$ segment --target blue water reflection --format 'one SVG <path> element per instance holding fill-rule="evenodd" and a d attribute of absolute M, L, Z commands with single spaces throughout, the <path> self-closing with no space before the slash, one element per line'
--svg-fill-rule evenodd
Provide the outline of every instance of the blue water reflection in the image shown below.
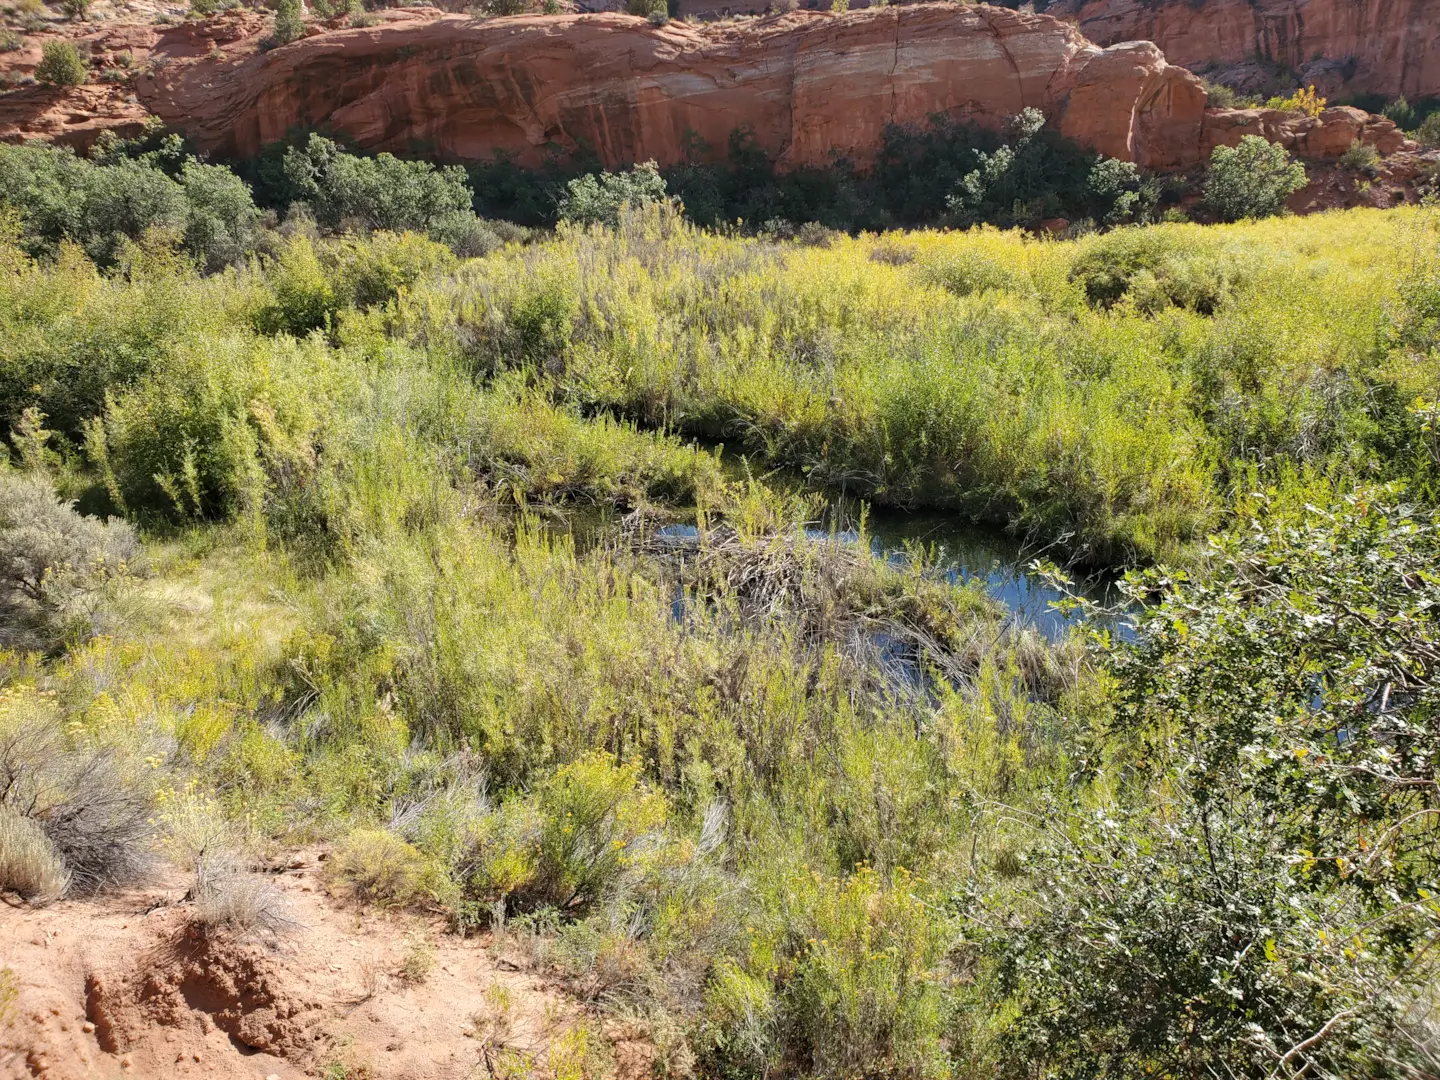
<path fill-rule="evenodd" d="M 1048 639 L 1055 640 L 1083 621 L 1081 613 L 1060 611 L 1051 605 L 1066 598 L 1062 592 L 1029 568 L 1042 551 L 1027 547 L 1003 533 L 974 526 L 939 515 L 890 513 L 873 514 L 865 524 L 873 552 L 890 560 L 905 560 L 916 548 L 925 550 L 933 566 L 956 582 L 980 581 L 991 595 L 1005 605 L 1022 624 L 1032 626 Z M 1113 607 L 1120 598 L 1113 579 L 1095 578 L 1076 583 L 1076 593 L 1095 602 Z M 1123 637 L 1131 636 L 1128 620 L 1105 617 L 1104 624 Z M 859 534 L 854 530 L 841 534 L 858 542 Z"/>
<path fill-rule="evenodd" d="M 870 549 L 879 557 L 901 564 L 922 551 L 936 570 L 958 584 L 979 581 L 993 597 L 1005 605 L 1022 625 L 1032 626 L 1049 640 L 1056 640 L 1084 620 L 1080 613 L 1059 611 L 1052 605 L 1065 598 L 1063 593 L 1029 568 L 1038 553 L 999 533 L 970 526 L 939 515 L 888 514 L 871 516 L 865 524 Z M 1091 580 L 1076 586 L 1079 594 L 1103 604 L 1113 605 L 1118 598 L 1112 580 Z M 849 528 L 810 528 L 806 534 L 818 541 L 861 542 L 860 530 Z M 694 524 L 669 524 L 657 530 L 657 534 L 683 543 L 698 538 L 700 532 Z M 1126 638 L 1130 628 L 1124 619 L 1105 618 L 1105 625 Z M 684 601 L 677 596 L 675 617 L 683 617 Z"/>

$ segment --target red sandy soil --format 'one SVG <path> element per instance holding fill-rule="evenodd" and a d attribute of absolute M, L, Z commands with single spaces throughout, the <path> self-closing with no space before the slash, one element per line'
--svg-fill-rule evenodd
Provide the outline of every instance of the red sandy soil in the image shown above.
<path fill-rule="evenodd" d="M 295 857 L 273 875 L 295 928 L 279 936 L 200 932 L 192 924 L 193 907 L 185 898 L 188 880 L 175 874 L 151 887 L 41 908 L 13 907 L 0 913 L 0 965 L 18 977 L 19 993 L 0 1022 L 0 1080 L 139 1077 L 169 1080 L 291 1080 L 312 1075 L 425 1080 L 496 1076 L 496 1061 L 517 1052 L 533 1059 L 537 1077 L 550 1074 L 548 1049 L 583 1017 L 575 1001 L 489 937 L 465 939 L 447 932 L 439 917 L 349 907 L 329 897 L 318 879 L 318 852 Z M 648 1050 L 617 1027 L 593 1023 L 618 1076 L 648 1073 Z M 418 939 L 433 947 L 434 966 L 420 982 L 404 978 L 402 965 Z"/>

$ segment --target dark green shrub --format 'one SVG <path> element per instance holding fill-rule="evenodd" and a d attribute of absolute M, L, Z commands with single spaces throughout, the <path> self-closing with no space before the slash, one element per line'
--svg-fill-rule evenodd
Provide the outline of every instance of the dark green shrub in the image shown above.
<path fill-rule="evenodd" d="M 563 163 L 553 157 L 537 169 L 523 168 L 502 153 L 497 153 L 491 161 L 468 167 L 469 182 L 474 191 L 474 210 L 488 220 L 504 219 L 525 226 L 553 225 L 557 205 L 564 192 L 566 182 L 585 170 L 586 163 L 572 160 Z"/>
<path fill-rule="evenodd" d="M 258 234 L 259 214 L 247 185 L 225 166 L 200 164 L 191 160 L 184 165 L 181 183 L 186 204 L 183 237 L 184 248 L 202 261 L 204 268 L 213 271 L 237 262 L 253 250 Z"/>
<path fill-rule="evenodd" d="M 273 32 L 273 42 L 277 45 L 284 45 L 294 41 L 304 35 L 303 10 L 301 0 L 275 0 L 275 18 Z"/>
<path fill-rule="evenodd" d="M 1002 145 L 1000 133 L 938 117 L 924 127 L 887 126 L 874 164 L 864 175 L 839 157 L 825 166 L 777 171 L 749 128 L 735 128 L 720 161 L 706 143 L 689 133 L 685 160 L 662 171 L 667 195 L 678 197 L 691 221 L 707 227 L 732 227 L 739 221 L 749 230 L 783 234 L 811 221 L 837 230 L 876 229 L 934 224 L 947 217 L 946 200 L 963 178 L 976 171 L 977 154 L 994 154 Z M 1010 178 L 1026 184 L 1021 210 L 997 197 L 983 202 L 956 222 L 985 221 L 1003 225 L 1046 215 L 1111 222 L 1149 219 L 1160 191 L 1153 179 L 1141 177 L 1131 164 L 1098 157 L 1045 127 L 1027 143 L 1028 150 Z M 607 185 L 596 162 L 577 157 L 566 162 L 554 160 L 535 170 L 522 169 L 504 157 L 469 169 L 476 210 L 488 218 L 506 218 L 530 225 L 553 223 L 559 206 L 570 201 L 567 185 L 582 180 L 585 201 L 605 198 Z"/>
<path fill-rule="evenodd" d="M 1387 102 L 1373 95 L 1358 95 L 1351 103 L 1370 112 L 1378 112 L 1394 122 L 1402 131 L 1415 134 L 1430 117 L 1440 113 L 1440 97 L 1426 97 L 1411 103 L 1403 95 Z"/>
<path fill-rule="evenodd" d="M 1005 131 L 1006 142 L 992 151 L 974 150 L 975 167 L 956 182 L 945 203 L 960 225 L 982 222 L 1017 224 L 1058 216 L 1063 212 L 1077 213 L 1113 224 L 1136 217 L 1142 210 L 1148 212 L 1159 193 L 1142 187 L 1139 171 L 1134 164 L 1087 154 L 1045 127 L 1045 118 L 1039 109 L 1027 108 L 1011 120 Z"/>
<path fill-rule="evenodd" d="M 316 398 L 313 382 L 330 354 L 323 343 L 260 339 L 239 333 L 208 339 L 203 347 L 187 341 L 154 364 L 144 378 L 108 399 L 103 415 L 87 425 L 85 452 L 102 476 L 113 500 L 130 517 L 157 523 L 241 519 L 261 533 L 273 501 L 292 500 L 279 510 L 321 534 L 324 517 L 305 487 L 318 468 L 314 444 L 327 409 L 345 385 L 334 371 L 325 382 L 327 399 Z"/>
<path fill-rule="evenodd" d="M 371 158 L 347 153 L 337 143 L 312 133 L 304 147 L 291 147 L 283 157 L 283 174 L 289 186 L 289 198 L 307 202 L 320 225 L 333 229 L 353 221 L 368 229 L 423 232 L 450 215 L 471 209 L 472 197 L 464 170 L 457 166 L 438 168 L 428 162 L 403 160 L 386 153 Z"/>
<path fill-rule="evenodd" d="M 1095 1077 L 1098 1061 L 1110 1076 L 1265 1076 L 1281 1058 L 1320 1076 L 1405 1075 L 1372 1072 L 1395 1039 L 1393 1024 L 1413 987 L 1389 986 L 1387 968 L 1359 939 L 1335 943 L 1348 921 L 1342 898 L 1312 894 L 1295 862 L 1273 844 L 1260 807 L 1188 804 L 1161 821 L 1110 809 L 1091 820 L 1068 822 L 1028 854 L 1025 868 L 1035 913 L 1017 929 L 986 937 L 997 959 L 998 989 L 1010 995 L 1014 1018 L 1001 1032 L 1001 1075 L 1018 1079 L 1042 1075 L 1067 1080 Z"/>
<path fill-rule="evenodd" d="M 1246 135 L 1237 147 L 1216 147 L 1213 151 L 1205 187 L 1205 203 L 1223 221 L 1235 221 L 1245 218 L 1262 218 L 1279 213 L 1289 195 L 1305 186 L 1307 180 L 1304 166 L 1291 161 L 1285 148 L 1257 136 Z"/>
<path fill-rule="evenodd" d="M 87 77 L 87 68 L 75 45 L 68 41 L 49 41 L 42 46 L 42 58 L 35 68 L 35 76 L 42 84 L 57 87 L 77 86 L 85 82 Z"/>
<path fill-rule="evenodd" d="M 1127 730 L 1166 740 L 1180 734 L 1172 749 L 1197 783 L 1200 800 L 1240 790 L 1256 800 L 1269 831 L 1294 851 L 1326 852 L 1309 873 L 1315 885 L 1345 880 L 1384 909 L 1440 889 L 1440 852 L 1423 839 L 1440 808 L 1440 794 L 1428 780 L 1440 756 L 1440 677 L 1432 661 L 1440 631 L 1440 582 L 1431 570 L 1440 556 L 1440 526 L 1432 515 L 1412 513 L 1387 491 L 1361 492 L 1328 509 L 1308 508 L 1293 517 L 1266 514 L 1242 534 L 1215 541 L 1210 554 L 1212 572 L 1204 582 L 1172 581 L 1140 616 L 1138 644 L 1116 654 L 1116 670 L 1123 683 L 1120 718 Z"/>
<path fill-rule="evenodd" d="M 1440 757 L 1440 683 L 1433 658 L 1440 633 L 1440 584 L 1432 571 L 1440 551 L 1440 525 L 1432 514 L 1413 515 L 1386 491 L 1361 491 L 1328 508 L 1266 514 L 1213 543 L 1202 581 L 1152 571 L 1127 584 L 1129 594 L 1151 596 L 1138 612 L 1136 640 L 1111 652 L 1119 697 L 1109 748 L 1125 747 L 1147 801 L 1164 781 L 1162 806 L 1131 812 L 1117 805 L 1043 829 L 1026 862 L 1035 897 L 1017 923 L 988 937 L 1016 1015 L 1003 1036 L 1010 1076 L 1090 1077 L 1101 1060 L 1111 1075 L 1226 1075 L 1421 1076 L 1433 1065 L 1433 1047 L 1398 1031 L 1423 1011 L 1436 969 L 1431 957 L 1440 869 L 1434 824 L 1440 808 L 1433 770 Z"/>
<path fill-rule="evenodd" d="M 153 229 L 170 236 L 212 271 L 242 258 L 255 242 L 258 213 L 246 185 L 226 167 L 201 165 L 183 152 L 178 139 L 169 138 L 156 150 L 129 156 L 124 147 L 108 142 L 98 148 L 99 163 L 77 158 L 69 149 L 36 145 L 0 147 L 0 203 L 19 213 L 25 245 L 36 254 L 51 254 L 62 240 L 75 241 L 101 266 L 115 262 L 126 241 L 138 241 Z"/>
<path fill-rule="evenodd" d="M 75 237 L 98 264 L 106 265 L 115 262 L 125 241 L 139 241 L 151 228 L 179 237 L 183 236 L 187 207 L 184 188 L 162 172 L 134 160 L 126 159 L 112 166 L 100 167 L 87 166 L 81 172 L 83 187 L 76 194 L 82 199 L 79 229 Z"/>
<path fill-rule="evenodd" d="M 1207 95 L 1207 108 L 1236 108 L 1237 96 L 1233 88 L 1222 84 L 1212 83 L 1205 81 L 1205 88 Z"/>
<path fill-rule="evenodd" d="M 1412 131 L 1417 126 L 1420 118 L 1416 109 L 1412 107 L 1405 97 L 1401 96 L 1385 104 L 1379 111 L 1387 118 L 1391 120 L 1403 131 Z M 1366 111 L 1376 111 L 1371 109 Z"/>
<path fill-rule="evenodd" d="M 1160 229 L 1120 229 L 1092 245 L 1071 266 L 1070 279 L 1081 284 L 1091 305 L 1109 307 L 1126 294 L 1136 273 L 1143 270 L 1154 271 L 1165 264 L 1180 247 L 1171 235 Z"/>
<path fill-rule="evenodd" d="M 1350 146 L 1338 161 L 1342 168 L 1373 174 L 1375 167 L 1380 162 L 1380 155 L 1377 149 L 1372 145 L 1364 143 L 1357 139 L 1353 141 Z"/>
<path fill-rule="evenodd" d="M 1419 126 L 1415 132 L 1415 139 L 1428 149 L 1440 148 L 1440 110 L 1430 114 Z"/>

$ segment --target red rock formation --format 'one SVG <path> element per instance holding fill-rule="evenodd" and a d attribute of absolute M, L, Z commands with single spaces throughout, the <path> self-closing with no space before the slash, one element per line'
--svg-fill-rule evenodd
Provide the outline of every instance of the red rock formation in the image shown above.
<path fill-rule="evenodd" d="M 19 142 L 35 139 L 86 149 L 105 131 L 112 131 L 123 137 L 132 137 L 140 132 L 148 116 L 147 110 L 116 87 L 84 86 L 63 90 L 40 86 L 31 86 L 10 91 L 0 97 L 0 142 Z"/>
<path fill-rule="evenodd" d="M 1103 45 L 1132 40 L 1153 40 L 1171 63 L 1193 68 L 1209 65 L 1237 65 L 1258 59 L 1295 69 L 1305 83 L 1316 82 L 1322 92 L 1405 94 L 1412 99 L 1440 93 L 1440 0 L 1132 0 L 1061 0 L 1046 11 L 1075 21 L 1087 37 Z"/>
<path fill-rule="evenodd" d="M 1066 134 L 1103 152 L 1154 167 L 1189 164 L 1199 148 L 1205 96 L 1196 79 L 1141 42 L 1102 51 L 1058 20 L 991 7 L 929 4 L 837 13 L 801 13 L 731 24 L 696 26 L 676 22 L 660 27 L 627 15 L 528 16 L 482 20 L 419 11 L 379 26 L 324 32 L 267 52 L 236 48 L 230 57 L 174 61 L 136 81 L 140 102 L 209 151 L 244 156 L 298 128 L 326 127 L 345 133 L 366 150 L 426 153 L 450 160 L 486 160 L 499 150 L 532 165 L 553 150 L 591 149 L 610 165 L 654 158 L 663 165 L 681 161 L 693 135 L 722 153 L 734 128 L 748 126 L 781 167 L 824 164 L 841 154 L 863 164 L 879 145 L 887 123 L 922 123 L 935 112 L 996 125 L 1026 106 L 1040 107 Z"/>
<path fill-rule="evenodd" d="M 483 161 L 502 151 L 523 164 L 536 164 L 549 153 L 589 147 L 610 166 L 654 158 L 664 166 L 683 159 L 696 134 L 719 155 L 736 127 L 748 127 L 781 167 L 825 164 L 839 154 L 864 166 L 890 123 L 922 123 L 935 113 L 996 125 L 1028 105 L 1042 108 L 1060 131 L 1104 153 L 1158 169 L 1186 167 L 1207 159 L 1213 147 L 1257 133 L 1309 158 L 1337 158 L 1357 138 L 1388 154 L 1408 145 L 1390 123 L 1356 110 L 1332 109 L 1315 118 L 1264 110 L 1209 110 L 1199 81 L 1144 41 L 1098 49 L 1063 22 L 1004 9 L 947 4 L 788 16 L 721 25 L 653 25 L 624 15 L 524 17 L 480 21 L 421 8 L 391 13 L 381 25 L 357 30 L 312 25 L 302 41 L 267 52 L 260 47 L 270 21 L 251 12 L 168 27 L 113 27 L 88 35 L 98 68 L 127 53 L 148 70 L 130 86 L 28 87 L 0 97 L 0 139 L 44 138 L 84 147 L 104 130 L 133 134 L 150 111 L 221 156 L 246 156 L 295 129 L 326 128 L 347 134 L 364 149 Z M 25 52 L 0 55 L 0 66 L 22 71 L 32 60 Z"/>
<path fill-rule="evenodd" d="M 28 37 L 24 48 L 0 54 L 0 73 L 13 76 L 32 74 L 46 42 L 63 36 L 74 41 L 91 64 L 93 75 L 106 68 L 117 71 L 139 68 L 154 60 L 160 63 L 187 57 L 213 57 L 216 51 L 237 44 L 247 55 L 255 50 L 256 42 L 271 22 L 256 12 L 232 12 L 211 20 L 192 20 L 170 26 L 121 24 L 69 24 L 55 26 L 48 32 Z M 45 140 L 85 149 L 106 130 L 128 137 L 139 133 L 150 114 L 125 82 L 99 82 L 68 89 L 25 85 L 0 96 L 0 141 Z"/>
<path fill-rule="evenodd" d="M 1202 135 L 1201 156 L 1207 159 L 1215 146 L 1235 146 L 1245 135 L 1258 135 L 1283 146 L 1299 157 L 1318 159 L 1339 158 L 1356 141 L 1373 146 L 1382 155 L 1417 151 L 1417 144 L 1406 139 L 1393 122 L 1354 108 L 1342 107 L 1323 110 L 1317 118 L 1269 109 L 1214 109 L 1207 112 Z"/>

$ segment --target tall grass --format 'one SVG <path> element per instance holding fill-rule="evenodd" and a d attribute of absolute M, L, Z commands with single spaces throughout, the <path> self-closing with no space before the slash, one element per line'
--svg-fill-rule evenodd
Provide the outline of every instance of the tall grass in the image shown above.
<path fill-rule="evenodd" d="M 471 264 L 402 300 L 392 331 L 449 354 L 483 378 L 504 367 L 521 367 L 559 399 L 736 447 L 767 463 L 796 469 L 826 488 L 900 506 L 936 506 L 1069 543 L 1080 556 L 1100 563 L 1173 556 L 1222 519 L 1241 463 L 1254 463 L 1273 479 L 1288 465 L 1348 476 L 1413 472 L 1404 442 L 1417 433 L 1395 401 L 1431 389 L 1431 380 L 1397 372 L 1390 350 L 1408 214 L 1380 217 L 1362 212 L 1213 229 L 1171 224 L 1058 243 L 988 230 L 837 239 L 828 247 L 782 246 L 697 232 L 651 208 L 616 230 L 563 230 L 556 241 Z"/>

